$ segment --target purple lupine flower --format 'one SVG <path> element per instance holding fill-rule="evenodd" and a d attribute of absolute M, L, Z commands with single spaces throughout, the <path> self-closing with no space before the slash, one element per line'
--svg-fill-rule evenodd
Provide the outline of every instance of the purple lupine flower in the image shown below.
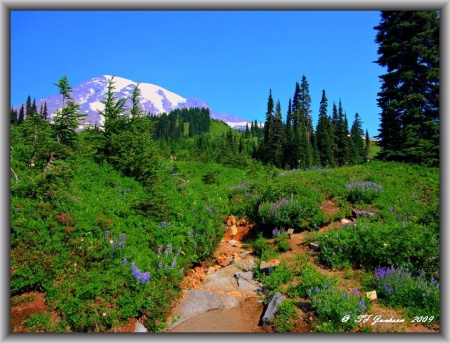
<path fill-rule="evenodd" d="M 131 269 L 135 269 L 135 267 L 136 263 L 134 262 L 132 262 L 131 265 Z"/>
<path fill-rule="evenodd" d="M 124 241 L 125 241 L 126 237 L 126 235 L 124 232 L 121 236 L 121 240 Z"/>
<path fill-rule="evenodd" d="M 157 253 L 159 258 L 160 254 L 161 255 L 163 247 L 161 245 L 158 249 Z"/>
<path fill-rule="evenodd" d="M 431 282 L 434 286 L 437 282 L 433 276 L 431 278 Z"/>
<path fill-rule="evenodd" d="M 124 243 L 122 240 L 120 243 L 119 241 L 118 248 L 118 249 L 122 249 L 124 247 Z"/>
<path fill-rule="evenodd" d="M 159 269 L 163 269 L 162 268 L 163 261 L 161 260 L 159 260 L 159 264 L 158 265 Z"/>
<path fill-rule="evenodd" d="M 367 308 L 365 305 L 364 299 L 362 299 L 358 304 L 358 305 L 360 308 L 361 312 L 365 312 Z"/>
<path fill-rule="evenodd" d="M 167 223 L 165 222 L 161 222 L 160 225 L 162 227 L 166 227 L 167 225 Z"/>
<path fill-rule="evenodd" d="M 193 232 L 189 232 L 189 234 L 188 234 L 190 238 L 193 238 L 194 237 L 194 233 Z"/>
<path fill-rule="evenodd" d="M 105 239 L 108 239 L 109 237 L 109 231 L 105 231 L 104 235 Z"/>
<path fill-rule="evenodd" d="M 147 273 L 142 274 L 142 283 L 144 284 L 150 281 L 151 275 L 151 273 L 149 272 L 145 272 Z"/>
<path fill-rule="evenodd" d="M 125 256 L 122 261 L 122 264 L 125 265 L 127 264 L 127 260 Z"/>
<path fill-rule="evenodd" d="M 360 294 L 361 293 L 357 290 L 359 289 L 353 289 L 352 292 L 353 294 L 359 296 Z"/>
<path fill-rule="evenodd" d="M 317 285 L 315 288 L 315 293 L 319 293 L 320 291 L 320 290 Z"/>
<path fill-rule="evenodd" d="M 174 269 L 175 268 L 177 264 L 176 257 L 174 257 L 172 262 L 171 265 L 171 269 Z"/>
<path fill-rule="evenodd" d="M 172 245 L 169 243 L 167 246 L 166 250 L 167 250 L 169 254 L 172 253 Z"/>

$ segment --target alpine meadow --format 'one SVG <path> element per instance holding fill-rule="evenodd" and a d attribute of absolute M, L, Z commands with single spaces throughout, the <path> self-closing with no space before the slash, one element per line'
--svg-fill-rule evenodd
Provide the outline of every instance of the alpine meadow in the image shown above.
<path fill-rule="evenodd" d="M 70 74 L 53 81 L 55 97 L 36 100 L 32 95 L 10 108 L 10 333 L 80 333 L 184 332 L 321 333 L 440 333 L 440 128 L 439 11 L 382 11 L 375 28 L 378 59 L 372 63 L 384 67 L 377 99 L 380 121 L 378 133 L 364 129 L 365 113 L 347 113 L 346 97 L 332 99 L 324 87 L 317 102 L 311 98 L 307 68 L 302 70 L 287 104 L 281 104 L 275 88 L 268 88 L 264 95 L 265 120 L 230 120 L 218 115 L 200 99 L 184 98 L 165 89 L 107 74 L 72 88 Z"/>

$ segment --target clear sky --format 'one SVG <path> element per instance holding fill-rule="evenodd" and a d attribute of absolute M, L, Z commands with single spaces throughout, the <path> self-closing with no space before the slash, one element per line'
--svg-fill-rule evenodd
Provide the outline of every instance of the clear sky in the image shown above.
<path fill-rule="evenodd" d="M 28 96 L 38 99 L 57 93 L 56 83 L 65 73 L 71 86 L 104 74 L 120 76 L 138 82 L 153 83 L 181 95 L 205 100 L 215 112 L 236 115 L 248 120 L 264 121 L 270 88 L 275 102 L 280 99 L 283 117 L 285 121 L 289 97 L 293 96 L 296 84 L 305 75 L 310 87 L 311 104 L 313 123 L 316 127 L 321 93 L 324 88 L 328 99 L 328 114 L 331 114 L 332 104 L 340 99 L 351 126 L 356 112 L 361 116 L 364 130 L 368 129 L 370 136 L 378 135 L 380 109 L 376 101 L 380 85 L 379 76 L 386 71 L 375 63 L 378 45 L 374 41 L 376 32 L 373 28 L 380 20 L 380 11 L 11 11 L 11 105 L 23 104 Z"/>

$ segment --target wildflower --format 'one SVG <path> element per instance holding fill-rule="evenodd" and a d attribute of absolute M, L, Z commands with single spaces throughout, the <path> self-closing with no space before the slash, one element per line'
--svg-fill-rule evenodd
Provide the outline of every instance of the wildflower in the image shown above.
<path fill-rule="evenodd" d="M 167 249 L 168 253 L 172 253 L 172 245 L 169 243 L 167 246 L 166 251 Z"/>
<path fill-rule="evenodd" d="M 105 317 L 106 315 L 106 313 L 103 313 L 102 316 Z"/>
<path fill-rule="evenodd" d="M 109 238 L 109 231 L 105 231 L 104 235 L 106 240 L 107 239 Z"/>
<path fill-rule="evenodd" d="M 122 264 L 125 265 L 127 264 L 127 260 L 125 256 L 122 261 Z"/>
<path fill-rule="evenodd" d="M 124 232 L 121 236 L 121 240 L 124 241 L 125 241 L 126 237 L 126 235 Z"/>
<path fill-rule="evenodd" d="M 160 260 L 158 265 L 159 269 L 162 269 L 162 265 L 163 261 L 161 260 Z"/>
<path fill-rule="evenodd" d="M 174 257 L 172 262 L 171 265 L 171 269 L 174 269 L 175 268 L 177 264 L 176 257 Z"/>
<path fill-rule="evenodd" d="M 110 243 L 111 244 L 115 243 L 114 242 L 111 238 Z"/>
<path fill-rule="evenodd" d="M 177 256 L 179 256 L 181 252 L 181 248 L 178 248 L 177 252 Z"/>
<path fill-rule="evenodd" d="M 311 289 L 308 289 L 307 293 L 310 298 L 312 292 Z"/>
<path fill-rule="evenodd" d="M 160 246 L 157 253 L 159 258 L 160 254 L 161 255 L 163 247 L 161 246 Z"/>
<path fill-rule="evenodd" d="M 319 293 L 320 291 L 320 290 L 316 285 L 315 289 L 315 293 Z"/>
<path fill-rule="evenodd" d="M 353 289 L 352 292 L 353 294 L 359 296 L 360 294 L 361 293 L 357 290 L 359 289 Z"/>
<path fill-rule="evenodd" d="M 189 234 L 188 234 L 190 238 L 193 238 L 194 237 L 194 233 L 193 232 L 189 232 Z"/>
<path fill-rule="evenodd" d="M 122 240 L 120 243 L 119 241 L 118 248 L 119 249 L 120 249 L 124 247 L 124 243 Z"/>
<path fill-rule="evenodd" d="M 142 274 L 142 283 L 144 283 L 144 284 L 148 282 L 149 282 L 149 281 L 151 277 L 151 273 L 149 272 L 145 272 L 147 273 Z"/>
<path fill-rule="evenodd" d="M 183 275 L 184 275 L 184 268 L 183 266 L 180 270 L 180 274 Z"/>
<path fill-rule="evenodd" d="M 160 225 L 162 227 L 166 227 L 167 225 L 167 223 L 165 222 L 161 222 Z"/>

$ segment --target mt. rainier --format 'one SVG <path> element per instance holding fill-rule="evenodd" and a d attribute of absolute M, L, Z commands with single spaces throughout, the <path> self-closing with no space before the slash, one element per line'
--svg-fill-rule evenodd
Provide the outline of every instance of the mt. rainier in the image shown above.
<path fill-rule="evenodd" d="M 156 85 L 148 83 L 139 83 L 140 95 L 138 98 L 140 101 L 140 105 L 144 112 L 153 115 L 159 115 L 163 113 L 168 113 L 172 110 L 177 109 L 198 107 L 201 108 L 209 108 L 208 104 L 205 101 L 193 98 L 185 98 L 168 90 Z M 107 89 L 108 81 L 112 76 L 108 75 L 103 75 L 91 79 L 73 87 L 72 96 L 75 102 L 80 105 L 80 113 L 86 114 L 85 123 L 103 125 L 103 116 L 99 115 L 97 110 L 101 110 L 105 107 L 101 102 L 105 97 Z M 113 80 L 114 90 L 118 99 L 131 96 L 134 87 L 138 83 L 131 80 L 115 76 Z M 46 103 L 49 116 L 53 117 L 56 110 L 62 107 L 62 96 L 59 94 L 55 94 L 47 98 L 36 100 L 36 106 L 38 109 Z M 243 124 L 245 129 L 246 120 L 238 117 L 226 114 L 216 114 L 210 109 L 211 114 L 211 118 L 222 120 L 232 127 L 239 127 Z M 131 107 L 131 100 L 126 100 L 125 107 Z M 21 105 L 13 107 L 18 110 Z"/>

